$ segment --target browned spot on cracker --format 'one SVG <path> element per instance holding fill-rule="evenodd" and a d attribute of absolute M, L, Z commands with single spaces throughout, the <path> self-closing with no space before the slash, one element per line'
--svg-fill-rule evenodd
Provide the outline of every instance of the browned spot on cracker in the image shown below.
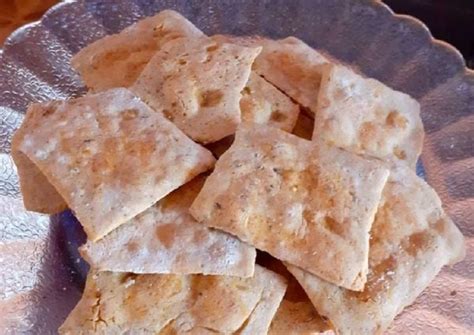
<path fill-rule="evenodd" d="M 403 241 L 402 246 L 405 251 L 411 256 L 415 257 L 419 251 L 426 249 L 429 245 L 431 241 L 432 237 L 431 238 L 430 234 L 425 231 L 420 231 L 422 232 L 415 233 L 411 235 L 406 239 Z"/>
<path fill-rule="evenodd" d="M 393 111 L 390 111 L 386 118 L 386 124 L 391 127 L 395 127 L 404 129 L 406 126 L 408 122 L 406 118 L 398 112 L 395 110 L 391 110 Z"/>
<path fill-rule="evenodd" d="M 341 224 L 331 217 L 327 216 L 326 215 L 322 221 L 322 224 L 326 229 L 335 234 L 338 235 L 342 236 L 344 233 L 343 227 Z"/>
<path fill-rule="evenodd" d="M 391 281 L 395 275 L 394 271 L 397 265 L 397 259 L 392 255 L 387 258 L 381 262 L 370 269 L 367 277 L 367 281 L 364 290 L 360 292 L 346 290 L 346 295 L 350 298 L 354 298 L 364 302 L 377 299 L 378 295 L 390 289 Z"/>
<path fill-rule="evenodd" d="M 336 100 L 343 100 L 347 97 L 347 93 L 343 88 L 339 87 L 335 89 L 333 93 L 333 99 Z"/>
<path fill-rule="evenodd" d="M 121 114 L 123 120 L 131 120 L 135 119 L 138 115 L 138 113 L 139 113 L 137 109 L 125 109 Z"/>
<path fill-rule="evenodd" d="M 446 221 L 444 218 L 440 218 L 435 222 L 433 226 L 436 231 L 437 232 L 442 235 L 446 234 L 445 233 L 446 227 Z"/>
<path fill-rule="evenodd" d="M 250 87 L 246 86 L 242 91 L 242 94 L 245 95 L 249 95 L 251 94 L 251 90 Z"/>
<path fill-rule="evenodd" d="M 287 115 L 283 114 L 281 111 L 277 110 L 276 110 L 272 112 L 271 116 L 271 120 L 277 122 L 282 122 L 286 120 L 287 119 Z"/>
<path fill-rule="evenodd" d="M 218 45 L 216 44 L 213 45 L 209 46 L 206 49 L 207 52 L 212 52 L 217 50 L 218 49 Z"/>
<path fill-rule="evenodd" d="M 166 248 L 170 248 L 173 244 L 175 240 L 176 230 L 176 226 L 173 224 L 163 224 L 165 225 L 161 225 L 156 228 L 156 235 L 159 240 Z"/>
<path fill-rule="evenodd" d="M 406 152 L 398 147 L 395 147 L 393 151 L 394 155 L 398 158 L 402 160 L 404 160 L 408 157 L 406 157 Z"/>
<path fill-rule="evenodd" d="M 42 114 L 43 118 L 44 117 L 48 116 L 54 113 L 55 111 L 55 106 L 47 106 L 49 107 L 45 108 Z"/>
<path fill-rule="evenodd" d="M 360 136 L 363 143 L 370 143 L 375 137 L 377 130 L 377 126 L 370 122 L 365 122 L 361 125 L 360 130 Z"/>
<path fill-rule="evenodd" d="M 212 107 L 217 105 L 221 100 L 223 96 L 223 95 L 222 91 L 218 90 L 210 90 L 202 93 L 198 96 L 200 106 L 203 107 Z"/>
<path fill-rule="evenodd" d="M 130 243 L 129 241 L 126 245 L 127 250 L 131 252 L 132 253 L 136 253 L 134 252 L 138 251 L 139 247 L 137 243 L 132 241 Z"/>

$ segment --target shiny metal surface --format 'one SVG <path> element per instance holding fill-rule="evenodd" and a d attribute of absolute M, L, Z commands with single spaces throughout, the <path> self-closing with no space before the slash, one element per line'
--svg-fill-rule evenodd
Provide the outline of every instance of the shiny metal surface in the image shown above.
<path fill-rule="evenodd" d="M 427 136 L 422 157 L 425 177 L 441 196 L 448 212 L 467 237 L 468 253 L 464 261 L 451 268 L 445 268 L 428 289 L 395 322 L 390 332 L 394 334 L 474 334 L 474 74 L 466 69 L 461 55 L 447 44 L 433 40 L 428 30 L 418 21 L 412 18 L 394 15 L 387 7 L 377 1 L 359 0 L 234 1 L 164 0 L 91 0 L 87 1 L 66 1 L 49 10 L 41 21 L 21 28 L 8 39 L 0 56 L 0 334 L 53 334 L 80 297 L 83 264 L 74 252 L 82 237 L 73 218 L 67 212 L 53 218 L 24 211 L 20 197 L 17 176 L 10 154 L 10 143 L 13 132 L 20 124 L 27 105 L 32 102 L 82 95 L 85 89 L 69 64 L 70 57 L 82 47 L 106 34 L 116 32 L 142 17 L 152 15 L 165 8 L 175 8 L 207 33 L 227 33 L 241 35 L 259 34 L 275 38 L 294 35 L 357 68 L 368 76 L 374 77 L 399 90 L 409 93 L 420 101 Z"/>

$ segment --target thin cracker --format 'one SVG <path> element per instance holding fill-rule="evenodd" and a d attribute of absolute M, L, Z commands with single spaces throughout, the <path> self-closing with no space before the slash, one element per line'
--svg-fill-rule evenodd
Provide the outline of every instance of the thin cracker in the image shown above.
<path fill-rule="evenodd" d="M 159 113 L 153 111 L 126 89 L 114 89 L 103 93 L 66 101 L 56 101 L 42 105 L 43 112 L 28 122 L 26 134 L 18 145 L 18 149 L 29 157 L 38 167 L 62 196 L 81 222 L 90 240 L 96 241 L 114 229 L 154 204 L 155 202 L 197 175 L 213 167 L 214 159 L 209 151 L 191 141 Z"/>
<path fill-rule="evenodd" d="M 182 186 L 158 202 L 153 206 L 113 231 L 102 239 L 96 242 L 89 241 L 79 249 L 81 254 L 94 269 L 102 271 L 145 273 L 201 274 L 230 275 L 250 278 L 253 274 L 256 254 L 255 249 L 226 233 L 208 228 L 197 223 L 188 212 L 189 207 L 201 188 L 205 180 L 204 176 L 198 176 L 190 182 Z"/>
<path fill-rule="evenodd" d="M 211 227 L 221 229 L 239 237 L 243 241 L 269 253 L 275 257 L 300 266 L 336 284 L 356 290 L 363 290 L 368 264 L 369 233 L 382 190 L 389 171 L 378 162 L 367 160 L 339 149 L 313 143 L 269 126 L 256 125 L 239 129 L 232 147 L 221 157 L 190 209 L 191 214 L 199 221 Z"/>
<path fill-rule="evenodd" d="M 252 63 L 260 51 L 260 48 L 249 48 L 231 44 L 220 44 L 208 38 L 179 38 L 171 41 L 164 45 L 162 49 L 154 55 L 131 89 L 155 110 L 160 110 L 185 133 L 194 140 L 205 144 L 214 142 L 233 134 L 241 119 L 239 102 L 241 97 L 241 92 L 249 78 Z"/>
<path fill-rule="evenodd" d="M 313 139 L 322 140 L 334 145 L 356 153 L 372 156 L 389 161 L 405 163 L 414 168 L 422 149 L 424 135 L 423 126 L 420 116 L 420 106 L 418 102 L 406 94 L 393 90 L 377 80 L 365 78 L 347 67 L 340 65 L 330 65 L 324 69 L 318 100 Z"/>
<path fill-rule="evenodd" d="M 165 10 L 154 16 L 139 21 L 117 34 L 107 36 L 98 40 L 79 51 L 72 59 L 71 64 L 80 74 L 86 85 L 96 91 L 119 87 L 128 87 L 134 83 L 145 66 L 155 53 L 168 41 L 182 37 L 189 37 L 198 38 L 205 35 L 185 18 L 177 12 L 170 10 Z"/>
<path fill-rule="evenodd" d="M 254 334 L 253 329 L 260 329 L 259 335 L 266 333 L 272 316 L 284 294 L 286 286 L 283 278 L 269 271 L 257 266 L 253 278 L 241 278 L 225 276 L 181 275 L 133 275 L 108 272 L 92 273 L 88 276 L 84 295 L 59 330 L 59 334 L 69 334 L 94 332 L 115 334 L 120 333 L 189 333 Z M 259 306 L 271 300 L 271 305 L 268 310 L 259 309 Z"/>
<path fill-rule="evenodd" d="M 287 266 L 303 287 L 319 312 L 329 318 L 338 334 L 368 334 L 381 333 L 387 329 L 397 314 L 413 302 L 416 298 L 429 284 L 444 265 L 455 263 L 464 257 L 464 240 L 461 233 L 443 211 L 440 200 L 433 189 L 406 167 L 398 167 L 392 172 L 384 190 L 382 200 L 373 226 L 369 260 L 370 268 L 367 283 L 363 292 L 352 292 L 327 282 L 295 266 Z"/>

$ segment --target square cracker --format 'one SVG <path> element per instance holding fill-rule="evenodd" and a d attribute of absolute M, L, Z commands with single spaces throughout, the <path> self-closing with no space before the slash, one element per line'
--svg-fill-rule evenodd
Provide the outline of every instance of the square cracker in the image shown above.
<path fill-rule="evenodd" d="M 155 53 L 168 41 L 181 37 L 189 37 L 198 38 L 205 35 L 185 18 L 177 12 L 170 10 L 165 10 L 152 17 L 146 18 L 126 28 L 120 33 L 103 37 L 79 51 L 72 59 L 71 64 L 80 74 L 86 85 L 93 90 L 98 91 L 118 87 L 128 87 L 133 84 L 145 66 Z"/>
<path fill-rule="evenodd" d="M 252 72 L 249 79 L 242 92 L 242 97 L 240 101 L 240 105 L 242 122 L 249 122 L 259 124 L 267 124 L 289 132 L 293 130 L 299 114 L 299 106 L 291 101 L 292 100 L 282 93 L 276 88 L 254 72 Z"/>
<path fill-rule="evenodd" d="M 452 264 L 464 257 L 464 242 L 462 234 L 443 211 L 440 200 L 433 189 L 406 167 L 400 167 L 392 171 L 385 188 L 372 230 L 369 264 L 370 268 L 367 282 L 363 292 L 355 292 L 347 290 L 327 282 L 299 268 L 290 265 L 288 268 L 298 280 L 319 312 L 330 320 L 338 334 L 368 334 L 381 333 L 388 328 L 395 316 L 407 306 L 413 303 L 416 298 L 429 284 L 445 264 Z"/>
<path fill-rule="evenodd" d="M 339 65 L 331 65 L 326 67 L 323 73 L 315 120 L 313 139 L 321 139 L 331 144 L 359 154 L 367 155 L 390 161 L 406 163 L 414 169 L 422 148 L 424 134 L 422 122 L 420 116 L 420 106 L 418 102 L 406 94 L 393 90 L 377 80 L 365 78 L 346 67 Z"/>
<path fill-rule="evenodd" d="M 18 150 L 18 146 L 22 141 L 31 119 L 37 117 L 37 114 L 42 113 L 43 110 L 40 105 L 33 104 L 29 106 L 27 113 L 21 127 L 15 133 L 12 140 L 12 156 L 18 172 L 23 203 L 27 210 L 47 214 L 56 214 L 66 209 L 67 205 L 65 201 L 33 162 L 29 160 L 27 156 Z"/>
<path fill-rule="evenodd" d="M 43 109 L 42 113 L 35 113 L 25 125 L 25 133 L 18 147 L 41 171 L 58 191 L 83 225 L 89 239 L 96 241 L 114 229 L 154 204 L 158 200 L 196 176 L 212 167 L 215 161 L 211 153 L 188 138 L 160 114 L 153 111 L 126 89 L 114 89 L 102 93 L 65 101 L 56 101 L 35 107 Z"/>
<path fill-rule="evenodd" d="M 170 194 L 145 211 L 113 231 L 102 239 L 96 242 L 89 241 L 79 249 L 81 254 L 95 270 L 119 272 L 191 274 L 197 273 L 249 277 L 253 276 L 256 253 L 254 248 L 226 233 L 208 228 L 197 223 L 188 212 L 189 207 L 203 185 L 205 177 L 199 176 Z"/>
<path fill-rule="evenodd" d="M 241 120 L 240 104 L 241 92 L 249 78 L 251 65 L 261 48 L 249 48 L 227 43 L 220 44 L 208 38 L 179 38 L 166 43 L 153 57 L 147 65 L 131 89 L 143 100 L 154 109 L 161 111 L 185 133 L 193 139 L 204 144 L 214 142 L 234 133 Z"/>
<path fill-rule="evenodd" d="M 136 275 L 107 272 L 93 273 L 89 274 L 83 296 L 59 330 L 60 334 L 90 333 L 94 332 L 104 334 L 131 333 L 176 334 L 190 333 L 195 334 L 265 334 L 287 287 L 284 279 L 278 275 L 257 265 L 254 276 L 250 278 L 242 278 L 226 276 L 182 275 Z"/>
<path fill-rule="evenodd" d="M 289 37 L 279 40 L 274 40 L 258 37 L 239 37 L 222 35 L 218 35 L 213 38 L 221 42 L 225 41 L 247 46 L 261 46 L 262 50 L 253 65 L 253 70 L 304 107 L 309 108 L 312 112 L 316 111 L 318 95 L 321 79 L 322 71 L 325 64 L 329 63 L 329 59 L 297 38 L 293 37 Z"/>
<path fill-rule="evenodd" d="M 368 160 L 336 148 L 316 144 L 272 127 L 260 125 L 239 128 L 230 149 L 222 155 L 190 208 L 191 214 L 199 221 L 211 227 L 221 229 L 239 237 L 243 241 L 269 253 L 273 256 L 299 266 L 334 283 L 355 290 L 363 290 L 368 264 L 369 233 L 381 194 L 389 172 L 380 162 Z"/>

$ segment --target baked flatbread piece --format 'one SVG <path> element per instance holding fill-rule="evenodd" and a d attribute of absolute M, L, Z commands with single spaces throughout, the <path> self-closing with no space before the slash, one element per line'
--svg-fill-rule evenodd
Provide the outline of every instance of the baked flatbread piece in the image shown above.
<path fill-rule="evenodd" d="M 166 117 L 178 126 L 183 132 L 196 141 L 204 144 L 214 142 L 234 133 L 241 120 L 240 103 L 241 92 L 249 78 L 252 63 L 262 48 L 249 48 L 227 43 L 220 44 L 208 38 L 180 38 L 168 42 L 155 54 L 131 88 L 138 96 L 154 109 L 162 111 Z"/>
<path fill-rule="evenodd" d="M 420 106 L 418 102 L 406 94 L 396 91 L 373 79 L 364 78 L 349 68 L 339 65 L 331 65 L 324 68 L 316 113 L 313 139 L 317 140 L 321 139 L 331 144 L 359 154 L 367 155 L 394 162 L 403 162 L 414 169 L 422 148 L 424 134 L 422 122 L 420 116 Z"/>
<path fill-rule="evenodd" d="M 33 118 L 38 117 L 37 114 L 44 112 L 40 104 L 32 104 L 29 107 L 24 120 L 21 126 L 15 133 L 12 140 L 12 157 L 16 166 L 19 177 L 21 193 L 24 205 L 27 210 L 47 214 L 56 214 L 66 209 L 67 205 L 61 196 L 42 173 L 34 163 L 29 160 L 27 156 L 18 150 L 18 146 L 22 142 L 29 124 Z"/>
<path fill-rule="evenodd" d="M 56 101 L 41 105 L 42 113 L 36 113 L 25 125 L 25 134 L 18 147 L 41 171 L 58 191 L 82 224 L 90 240 L 97 240 L 146 209 L 175 189 L 213 166 L 215 160 L 209 151 L 190 140 L 162 115 L 153 111 L 129 91 L 125 89 L 114 89 L 102 93 L 65 101 Z"/>
<path fill-rule="evenodd" d="M 382 199 L 372 230 L 369 264 L 370 268 L 367 282 L 363 292 L 353 292 L 327 282 L 299 268 L 290 265 L 288 268 L 298 280 L 307 293 L 317 310 L 331 321 L 338 334 L 379 334 L 386 330 L 394 318 L 407 306 L 414 302 L 415 298 L 425 289 L 444 265 L 455 263 L 464 257 L 464 240 L 462 234 L 444 212 L 439 198 L 433 189 L 406 167 L 400 167 L 392 171 L 383 193 Z"/>
<path fill-rule="evenodd" d="M 136 334 L 181 334 L 185 333 L 202 334 L 265 334 L 287 287 L 284 279 L 278 275 L 257 265 L 252 278 L 242 278 L 226 276 L 182 275 L 138 275 L 104 272 L 89 274 L 83 296 L 59 330 L 60 334 L 94 333 L 109 334 L 125 333 Z"/>
<path fill-rule="evenodd" d="M 256 125 L 240 128 L 230 149 L 222 155 L 190 208 L 190 212 L 199 222 L 230 233 L 277 258 L 299 266 L 336 284 L 355 290 L 362 290 L 366 279 L 368 264 L 369 233 L 381 194 L 389 172 L 380 162 L 371 161 L 339 149 L 308 141 L 270 126 Z"/>
<path fill-rule="evenodd" d="M 170 10 L 165 10 L 154 16 L 144 19 L 128 27 L 118 34 L 109 35 L 98 40 L 79 51 L 72 59 L 71 64 L 80 74 L 87 87 L 97 91 L 120 87 L 128 87 L 133 84 L 145 66 L 155 53 L 168 41 L 181 37 L 199 38 L 205 35 L 185 18 L 177 12 Z"/>
<path fill-rule="evenodd" d="M 240 101 L 241 114 L 242 122 L 249 122 L 259 124 L 267 124 L 289 132 L 293 130 L 297 120 L 299 112 L 299 106 L 291 101 L 290 99 L 271 84 L 257 74 L 252 72 L 249 79 L 242 92 L 242 97 Z"/>
<path fill-rule="evenodd" d="M 96 242 L 89 241 L 80 248 L 80 253 L 95 270 L 104 271 L 142 273 L 204 274 L 229 275 L 244 277 L 249 277 L 253 276 L 256 253 L 254 248 L 242 242 L 236 238 L 224 232 L 208 228 L 197 223 L 188 212 L 189 207 L 203 185 L 205 177 L 199 176 L 177 189 L 145 211 L 113 231 L 102 239 Z"/>

